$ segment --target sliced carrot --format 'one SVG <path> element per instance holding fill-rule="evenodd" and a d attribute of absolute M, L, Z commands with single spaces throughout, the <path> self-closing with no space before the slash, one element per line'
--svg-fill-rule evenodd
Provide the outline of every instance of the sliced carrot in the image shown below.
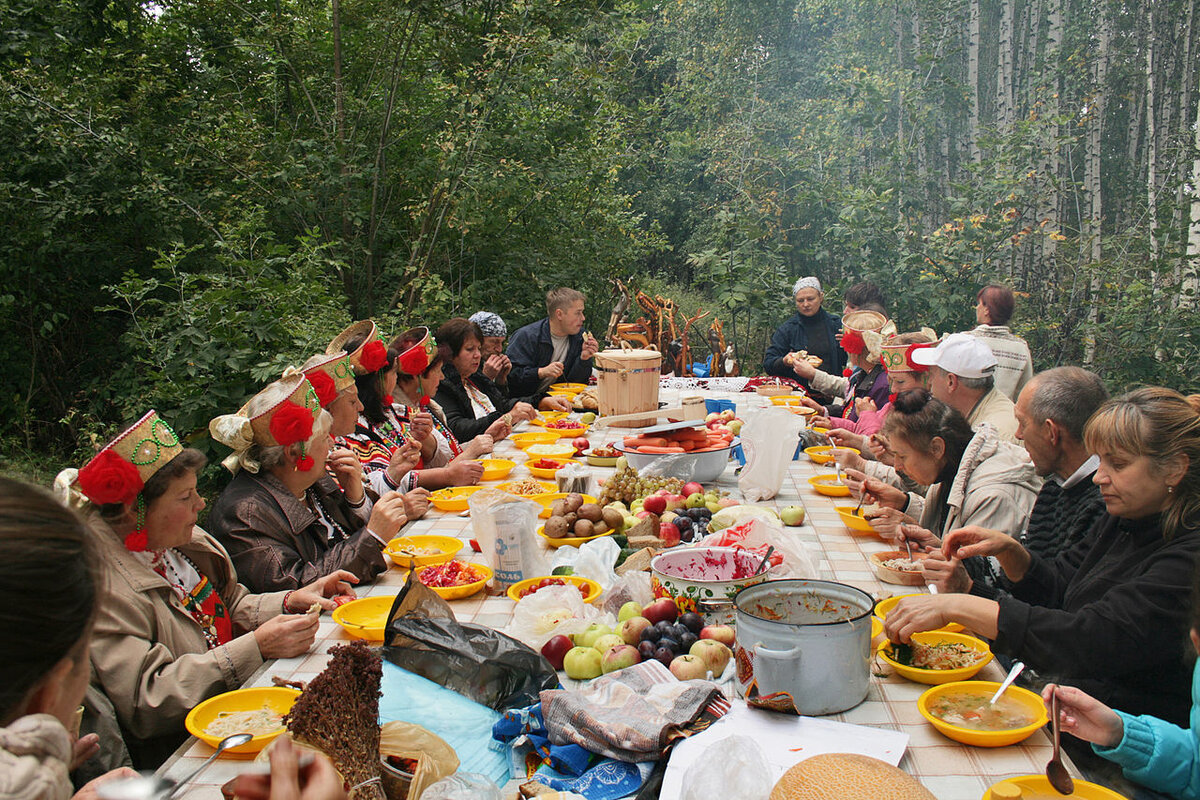
<path fill-rule="evenodd" d="M 642 445 L 637 451 L 641 453 L 665 454 L 670 453 L 682 453 L 686 451 L 683 448 L 678 446 L 666 446 Z"/>

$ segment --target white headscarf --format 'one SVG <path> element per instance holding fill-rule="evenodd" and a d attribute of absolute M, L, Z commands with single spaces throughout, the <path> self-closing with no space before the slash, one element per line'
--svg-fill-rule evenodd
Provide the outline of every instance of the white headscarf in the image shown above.
<path fill-rule="evenodd" d="M 823 292 L 819 279 L 813 276 L 799 278 L 794 284 L 792 292 L 793 297 L 802 290 L 808 288 L 812 288 L 819 292 Z"/>

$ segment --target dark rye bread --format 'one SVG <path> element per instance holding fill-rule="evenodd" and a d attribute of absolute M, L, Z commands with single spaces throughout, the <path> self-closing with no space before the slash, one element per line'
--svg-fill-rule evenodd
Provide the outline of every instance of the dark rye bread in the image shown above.
<path fill-rule="evenodd" d="M 328 755 L 350 787 L 353 800 L 384 800 L 379 763 L 380 728 L 378 723 L 380 690 L 382 671 L 381 658 L 362 640 L 329 649 L 331 658 L 325 670 L 310 682 L 283 720 L 296 741 L 316 748 Z"/>

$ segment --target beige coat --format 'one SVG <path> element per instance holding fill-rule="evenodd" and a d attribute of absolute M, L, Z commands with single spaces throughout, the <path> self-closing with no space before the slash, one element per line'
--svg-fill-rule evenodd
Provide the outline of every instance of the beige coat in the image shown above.
<path fill-rule="evenodd" d="M 72 752 L 72 746 L 67 732 L 59 720 L 49 714 L 34 714 L 19 718 L 8 726 L 0 729 L 0 800 L 67 800 L 74 792 L 69 776 L 68 767 Z"/>
<path fill-rule="evenodd" d="M 1016 438 L 1017 422 L 1015 416 L 1015 404 L 1002 392 L 995 387 L 980 399 L 967 417 L 967 421 L 974 430 L 978 430 L 980 425 L 986 423 L 991 425 L 1001 440 L 1016 444 L 1018 440 Z"/>
<path fill-rule="evenodd" d="M 109 567 L 106 593 L 99 609 L 91 651 L 93 679 L 111 700 L 127 737 L 145 741 L 160 736 L 181 737 L 187 712 L 204 699 L 242 686 L 263 661 L 252 630 L 282 612 L 283 592 L 253 596 L 238 582 L 227 552 L 203 530 L 195 527 L 191 543 L 178 548 L 212 581 L 232 617 L 235 639 L 210 651 L 201 629 L 164 579 L 125 549 L 119 536 L 94 512 L 88 522 L 102 540 Z"/>

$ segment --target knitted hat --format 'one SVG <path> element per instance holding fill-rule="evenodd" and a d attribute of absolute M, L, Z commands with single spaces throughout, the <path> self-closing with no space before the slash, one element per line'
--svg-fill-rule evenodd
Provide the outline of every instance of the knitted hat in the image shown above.
<path fill-rule="evenodd" d="M 498 315 L 494 313 L 486 311 L 480 311 L 470 316 L 469 321 L 478 325 L 485 337 L 507 337 L 507 328 L 503 319 Z"/>
<path fill-rule="evenodd" d="M 363 337 L 361 344 L 348 355 L 356 375 L 364 375 L 377 372 L 387 366 L 387 348 L 379 338 L 376 324 L 370 320 L 361 320 L 353 323 L 332 340 L 326 349 L 326 354 L 332 355 L 346 353 L 345 346 L 349 341 L 359 336 Z"/>

